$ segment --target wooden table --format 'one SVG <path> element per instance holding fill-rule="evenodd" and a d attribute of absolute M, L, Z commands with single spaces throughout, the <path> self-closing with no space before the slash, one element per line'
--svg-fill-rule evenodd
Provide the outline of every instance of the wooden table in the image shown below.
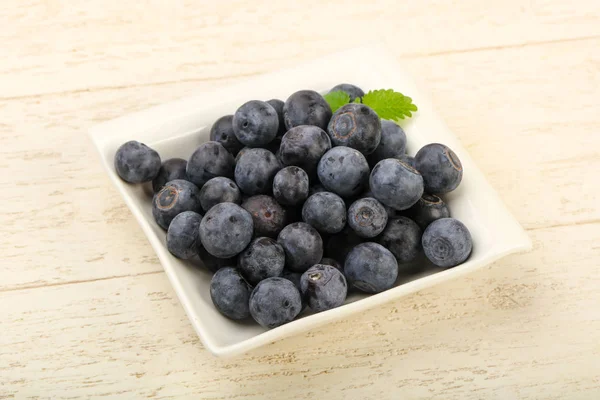
<path fill-rule="evenodd" d="M 349 2 L 225 1 L 168 5 L 166 1 L 50 1 L 5 1 L 0 12 L 0 178 L 4 208 L 0 215 L 0 399 L 115 398 L 290 399 L 597 399 L 600 395 L 600 1 L 420 1 L 397 5 L 397 1 Z M 273 344 L 239 358 L 221 361 L 203 349 L 142 231 L 107 178 L 85 132 L 91 125 L 117 116 L 374 40 L 382 41 L 430 93 L 437 108 L 535 242 L 534 252 L 509 257 L 467 277 L 421 292 L 355 318 Z"/>

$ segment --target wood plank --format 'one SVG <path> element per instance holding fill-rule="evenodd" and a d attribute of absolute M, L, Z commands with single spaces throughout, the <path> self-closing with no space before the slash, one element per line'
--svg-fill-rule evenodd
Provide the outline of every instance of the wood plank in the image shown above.
<path fill-rule="evenodd" d="M 596 136 L 600 128 L 597 113 L 600 58 L 595 50 L 600 46 L 600 39 L 584 41 L 408 59 L 403 62 L 432 94 L 435 105 L 512 211 L 526 228 L 582 223 L 600 219 L 597 190 L 594 186 L 600 166 Z M 0 185 L 12 209 L 2 215 L 0 251 L 4 256 L 0 263 L 0 291 L 160 271 L 161 267 L 141 231 L 102 170 L 84 130 L 95 123 L 229 82 L 211 81 L 147 86 L 126 89 L 71 93 L 10 100 L 0 103 L 0 112 L 3 116 L 0 129 Z"/>
<path fill-rule="evenodd" d="M 208 3 L 143 1 L 133 2 L 110 0 L 95 3 L 83 0 L 65 2 L 53 1 L 7 2 L 0 11 L 0 38 L 3 44 L 3 61 L 0 67 L 0 97 L 12 97 L 104 87 L 118 87 L 187 80 L 203 80 L 260 73 L 357 45 L 385 41 L 400 56 L 431 54 L 520 45 L 535 42 L 559 41 L 600 35 L 600 2 L 583 0 L 575 6 L 557 0 L 485 2 L 479 0 L 399 2 L 384 0 L 349 4 L 341 0 L 329 1 L 247 3 L 239 0 Z"/>
<path fill-rule="evenodd" d="M 536 250 L 528 254 L 512 256 L 471 275 L 416 294 L 352 318 L 268 346 L 232 360 L 215 359 L 202 348 L 163 273 L 142 276 L 2 293 L 0 352 L 0 398 L 94 398 L 104 396 L 119 398 L 169 398 L 198 397 L 206 399 L 354 398 L 379 399 L 413 398 L 424 399 L 505 399 L 510 398 L 589 399 L 600 393 L 597 361 L 600 351 L 596 333 L 600 331 L 599 291 L 600 223 L 532 231 Z"/>

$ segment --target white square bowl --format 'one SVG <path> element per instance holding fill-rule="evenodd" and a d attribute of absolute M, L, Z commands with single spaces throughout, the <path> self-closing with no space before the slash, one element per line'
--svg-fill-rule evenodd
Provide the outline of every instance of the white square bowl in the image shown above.
<path fill-rule="evenodd" d="M 196 331 L 207 349 L 217 356 L 231 356 L 388 302 L 417 291 L 468 273 L 491 263 L 508 254 L 530 249 L 532 245 L 524 230 L 506 208 L 455 136 L 444 124 L 433 110 L 426 95 L 419 91 L 413 82 L 383 47 L 368 47 L 342 52 L 289 69 L 264 75 L 245 82 L 183 99 L 109 121 L 92 128 L 90 134 L 110 178 L 146 234 Z M 238 106 L 251 99 L 287 98 L 293 92 L 303 89 L 311 89 L 324 92 L 340 82 L 350 82 L 366 90 L 392 88 L 412 97 L 419 110 L 413 117 L 402 124 L 407 134 L 409 154 L 413 155 L 423 145 L 433 142 L 443 143 L 452 148 L 462 161 L 465 175 L 459 188 L 445 197 L 451 209 L 452 216 L 462 221 L 470 230 L 474 243 L 472 255 L 464 264 L 448 270 L 441 270 L 431 267 L 418 275 L 400 279 L 395 287 L 383 293 L 369 296 L 357 294 L 350 295 L 345 305 L 326 312 L 311 315 L 303 313 L 299 319 L 275 329 L 267 330 L 255 324 L 238 323 L 225 318 L 214 308 L 209 295 L 210 273 L 175 258 L 166 249 L 164 232 L 153 220 L 148 190 L 142 186 L 127 184 L 118 177 L 113 166 L 113 157 L 118 147 L 129 139 L 144 142 L 159 152 L 163 160 L 173 157 L 188 158 L 196 147 L 209 139 L 209 130 L 213 122 L 222 115 L 233 114 Z"/>

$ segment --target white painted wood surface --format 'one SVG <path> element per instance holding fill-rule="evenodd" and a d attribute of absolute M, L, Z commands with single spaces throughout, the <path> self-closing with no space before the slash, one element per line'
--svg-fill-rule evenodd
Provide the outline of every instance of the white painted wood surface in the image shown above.
<path fill-rule="evenodd" d="M 311 2 L 176 2 L 70 2 L 30 0 L 5 2 L 0 10 L 0 179 L 5 207 L 0 222 L 0 398 L 172 398 L 237 399 L 321 398 L 336 399 L 594 399 L 600 397 L 600 197 L 597 177 L 600 170 L 600 54 L 600 5 L 597 1 L 415 2 L 399 5 L 394 2 Z M 373 40 L 383 40 L 431 95 L 435 105 L 533 239 L 536 249 L 528 254 L 512 256 L 466 278 L 450 282 L 348 320 L 274 344 L 233 360 L 217 360 L 202 348 L 142 232 L 103 173 L 85 131 L 91 124 L 232 81 Z"/>

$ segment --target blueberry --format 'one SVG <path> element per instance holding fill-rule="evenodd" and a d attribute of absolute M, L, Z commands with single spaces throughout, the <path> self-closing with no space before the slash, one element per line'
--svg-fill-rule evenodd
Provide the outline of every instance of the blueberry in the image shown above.
<path fill-rule="evenodd" d="M 240 189 L 247 195 L 265 194 L 271 191 L 274 176 L 281 167 L 280 163 L 274 155 L 266 149 L 258 148 L 251 148 L 244 151 L 235 167 L 235 180 Z"/>
<path fill-rule="evenodd" d="M 276 110 L 269 104 L 263 101 L 253 100 L 242 105 L 235 113 L 233 117 L 233 130 L 238 140 L 243 144 L 250 147 L 256 147 L 263 146 L 269 143 L 274 139 L 278 132 L 279 126 L 279 120 Z"/>
<path fill-rule="evenodd" d="M 318 232 L 311 226 L 305 223 L 297 222 L 286 226 L 280 233 L 277 240 L 282 246 L 285 252 L 286 263 L 285 267 L 294 272 L 303 272 L 320 261 L 323 255 L 323 246 L 322 239 Z"/>
<path fill-rule="evenodd" d="M 242 251 L 250 243 L 253 233 L 253 223 L 252 216 L 245 210 L 236 204 L 232 203 L 220 203 L 211 208 L 205 215 L 201 222 L 199 230 L 202 244 L 207 251 L 215 257 L 226 258 L 233 257 Z"/>
<path fill-rule="evenodd" d="M 366 197 L 353 202 L 348 211 L 348 225 L 360 236 L 364 238 L 372 238 L 380 234 L 384 229 L 386 227 L 388 215 L 383 205 L 378 201 L 371 197 Z"/>
<path fill-rule="evenodd" d="M 264 195 L 258 195 L 247 198 L 242 204 L 242 207 L 251 214 L 254 224 L 254 235 L 258 237 L 259 236 L 276 237 L 286 224 L 287 218 L 286 211 L 277 202 L 274 198 Z"/>
<path fill-rule="evenodd" d="M 153 215 L 157 224 L 166 230 L 173 219 L 179 214 L 185 211 L 190 211 L 201 212 L 201 207 L 199 197 L 199 189 L 193 183 L 183 180 L 175 180 L 169 182 L 163 186 L 161 190 L 153 196 L 152 211 Z"/>
<path fill-rule="evenodd" d="M 282 272 L 281 277 L 290 281 L 294 284 L 299 291 L 301 290 L 300 284 L 302 273 L 297 272 L 293 272 L 285 268 L 284 268 Z"/>
<path fill-rule="evenodd" d="M 422 245 L 426 256 L 431 262 L 440 267 L 446 268 L 453 267 L 462 263 L 468 258 L 472 250 L 472 240 L 470 232 L 463 223 L 453 218 L 441 218 L 431 223 L 426 229 L 422 237 Z"/>
<path fill-rule="evenodd" d="M 456 189 L 462 180 L 463 170 L 461 162 L 455 153 L 449 147 L 437 143 L 433 143 L 425 146 L 418 151 L 415 157 L 415 167 L 420 172 L 423 177 L 425 192 L 432 194 L 442 194 L 447 193 Z"/>
<path fill-rule="evenodd" d="M 140 183 L 153 180 L 157 175 L 161 166 L 161 160 L 159 154 L 154 150 L 142 143 L 135 141 L 129 141 L 120 146 L 116 152 L 114 160 L 114 166 L 118 175 L 125 181 L 131 183 Z"/>
<path fill-rule="evenodd" d="M 299 125 L 315 125 L 325 130 L 331 118 L 332 114 L 331 108 L 325 99 L 317 92 L 310 90 L 301 90 L 291 95 L 286 101 L 284 105 L 283 112 L 285 124 L 288 130 Z"/>
<path fill-rule="evenodd" d="M 317 264 L 308 269 L 301 277 L 301 292 L 303 297 L 311 309 L 316 312 L 320 312 L 341 306 L 345 301 L 347 294 L 347 283 L 343 274 L 337 269 L 328 265 Z"/>
<path fill-rule="evenodd" d="M 371 166 L 375 165 L 381 160 L 389 158 L 395 158 L 402 159 L 405 157 L 407 137 L 405 133 L 401 127 L 393 121 L 381 120 L 381 125 L 382 129 L 381 140 L 374 152 L 370 154 L 367 158 Z"/>
<path fill-rule="evenodd" d="M 370 176 L 370 188 L 374 197 L 382 203 L 397 210 L 403 210 L 407 209 L 416 203 L 423 194 L 423 179 L 417 170 L 397 159 L 386 159 L 379 162 L 373 169 Z"/>
<path fill-rule="evenodd" d="M 218 271 L 219 269 L 231 266 L 237 265 L 237 257 L 223 258 L 216 257 L 211 254 L 202 246 L 201 241 L 198 241 L 198 254 L 200 259 L 205 267 L 213 273 Z"/>
<path fill-rule="evenodd" d="M 233 115 L 227 115 L 218 119 L 212 126 L 210 130 L 210 140 L 215 141 L 219 143 L 234 156 L 245 146 L 240 142 L 235 135 L 233 128 Z"/>
<path fill-rule="evenodd" d="M 242 196 L 240 191 L 236 184 L 231 179 L 224 177 L 216 177 L 207 181 L 200 191 L 199 197 L 202 208 L 207 211 L 215 205 L 224 202 L 230 202 L 240 204 L 242 199 Z"/>
<path fill-rule="evenodd" d="M 300 293 L 294 284 L 289 280 L 279 277 L 274 277 L 263 280 L 255 287 L 250 296 L 249 305 L 250 313 L 255 320 L 262 326 L 266 328 L 274 328 L 289 322 L 293 320 L 298 315 L 302 309 L 302 302 Z"/>
<path fill-rule="evenodd" d="M 309 197 L 304 204 L 302 210 L 302 217 L 303 221 L 311 225 L 320 232 L 333 233 L 338 233 L 345 227 L 347 219 L 346 208 L 343 200 L 336 194 L 329 192 L 319 192 Z"/>
<path fill-rule="evenodd" d="M 173 219 L 169 225 L 166 240 L 167 250 L 177 258 L 185 259 L 189 259 L 198 254 L 199 231 L 198 231 L 202 216 L 194 211 L 186 211 L 179 214 Z"/>
<path fill-rule="evenodd" d="M 335 86 L 329 91 L 331 92 L 342 91 L 346 93 L 350 96 L 350 102 L 355 102 L 353 101 L 357 98 L 363 99 L 362 98 L 365 94 L 363 90 L 356 86 L 351 84 L 343 83 Z"/>
<path fill-rule="evenodd" d="M 323 155 L 318 165 L 318 177 L 323 186 L 329 190 L 343 197 L 351 197 L 360 194 L 364 189 L 368 182 L 369 176 L 369 166 L 363 154 L 356 150 L 348 147 L 340 146 L 333 148 Z"/>
<path fill-rule="evenodd" d="M 344 271 L 350 284 L 360 290 L 367 293 L 379 293 L 392 287 L 397 279 L 398 273 L 398 264 L 393 254 L 384 247 L 379 244 L 372 242 L 366 242 L 355 247 L 348 255 L 345 261 L 344 267 Z"/>
<path fill-rule="evenodd" d="M 325 257 L 324 259 L 323 257 L 319 263 L 319 264 L 331 266 L 337 269 L 341 272 L 343 273 L 343 265 L 341 264 L 336 260 L 332 258 Z"/>
<path fill-rule="evenodd" d="M 243 154 L 246 150 L 250 149 L 250 147 L 243 147 L 236 155 L 234 160 L 236 165 L 239 161 L 239 160 Z"/>
<path fill-rule="evenodd" d="M 286 133 L 286 128 L 284 120 L 283 111 L 284 103 L 282 100 L 276 99 L 272 99 L 267 101 L 267 103 L 271 105 L 275 110 L 277 114 L 279 123 L 279 127 L 278 131 L 277 136 L 281 136 Z"/>
<path fill-rule="evenodd" d="M 212 278 L 210 285 L 210 293 L 213 303 L 219 312 L 230 319 L 239 320 L 247 318 L 250 314 L 249 305 L 249 301 L 251 294 L 251 288 L 242 277 L 236 268 L 230 267 L 226 267 L 217 271 Z"/>
<path fill-rule="evenodd" d="M 434 195 L 424 194 L 418 202 L 409 209 L 407 210 L 407 214 L 424 230 L 432 222 L 438 219 L 450 217 L 450 211 L 448 205 L 439 197 Z"/>
<path fill-rule="evenodd" d="M 356 149 L 365 155 L 369 155 L 375 151 L 381 140 L 382 128 L 380 120 L 377 114 L 369 107 L 362 104 L 351 103 L 343 106 L 334 113 L 328 125 L 327 131 L 334 146 L 346 146 Z"/>
<path fill-rule="evenodd" d="M 238 257 L 239 266 L 242 276 L 252 285 L 256 285 L 265 278 L 280 276 L 283 270 L 285 262 L 285 254 L 282 246 L 273 239 L 265 237 L 260 237 L 253 240 L 250 244 Z"/>
<path fill-rule="evenodd" d="M 416 170 L 415 163 L 415 158 L 409 155 L 405 154 L 398 157 L 396 157 L 413 168 L 415 168 Z"/>
<path fill-rule="evenodd" d="M 173 180 L 180 179 L 187 180 L 187 176 L 186 171 L 187 161 L 179 158 L 172 158 L 163 162 L 156 177 L 152 181 L 153 190 L 156 194 L 166 183 Z"/>
<path fill-rule="evenodd" d="M 215 177 L 222 176 L 232 178 L 235 163 L 232 154 L 225 149 L 220 143 L 214 141 L 210 141 L 202 144 L 195 150 L 188 161 L 186 172 L 190 181 L 201 187 L 209 180 Z"/>
<path fill-rule="evenodd" d="M 280 148 L 279 157 L 283 165 L 294 165 L 303 168 L 311 177 L 315 174 L 319 161 L 325 152 L 331 149 L 331 142 L 326 132 L 317 126 L 301 125 L 292 128 L 283 136 Z"/>
<path fill-rule="evenodd" d="M 418 255 L 421 249 L 421 243 L 422 231 L 416 223 L 410 219 L 405 217 L 398 217 L 389 221 L 384 231 L 378 239 L 379 243 L 389 250 L 395 257 L 399 264 L 403 264 L 413 261 Z"/>
<path fill-rule="evenodd" d="M 309 179 L 307 173 L 297 166 L 291 166 L 281 169 L 275 176 L 273 182 L 273 195 L 280 204 L 293 206 L 304 202 L 308 196 L 309 188 Z"/>
<path fill-rule="evenodd" d="M 348 227 L 341 232 L 333 236 L 327 241 L 326 252 L 327 257 L 344 262 L 349 252 L 356 246 L 362 243 L 365 240 L 358 236 L 351 228 Z"/>

